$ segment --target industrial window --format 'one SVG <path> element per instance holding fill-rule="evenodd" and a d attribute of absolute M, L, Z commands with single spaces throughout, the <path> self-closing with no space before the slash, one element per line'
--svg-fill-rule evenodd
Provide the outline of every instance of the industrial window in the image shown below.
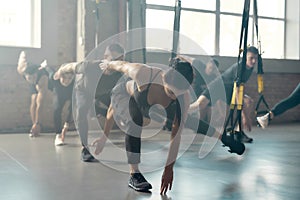
<path fill-rule="evenodd" d="M 180 33 L 194 41 L 209 55 L 232 56 L 237 56 L 238 52 L 242 19 L 244 0 L 194 0 L 181 0 L 181 4 Z M 284 58 L 285 26 L 285 0 L 276 0 L 272 1 L 272 9 L 270 9 L 270 0 L 257 0 L 258 14 L 259 35 L 264 58 Z M 174 13 L 174 8 L 176 0 L 146 0 L 146 28 L 158 28 L 173 31 Z M 252 19 L 253 9 L 251 4 L 250 13 L 248 35 L 248 45 L 257 45 L 256 37 Z M 196 52 L 190 48 L 183 48 L 179 42 L 180 53 L 193 54 L 202 54 Z M 147 46 L 151 37 L 146 35 Z M 171 50 L 172 42 L 170 38 L 169 44 Z"/>
<path fill-rule="evenodd" d="M 41 0 L 16 0 L 12 1 L 4 0 L 0 0 L 0 46 L 22 47 L 26 47 L 41 48 Z"/>

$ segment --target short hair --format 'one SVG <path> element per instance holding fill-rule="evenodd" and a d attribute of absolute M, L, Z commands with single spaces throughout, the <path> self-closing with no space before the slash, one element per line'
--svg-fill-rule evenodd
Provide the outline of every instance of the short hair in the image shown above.
<path fill-rule="evenodd" d="M 219 62 L 215 59 L 214 58 L 209 61 L 209 62 L 214 63 L 212 64 L 216 64 L 215 65 L 218 69 L 219 65 Z"/>
<path fill-rule="evenodd" d="M 124 55 L 125 52 L 123 47 L 119 44 L 117 43 L 112 43 L 114 44 L 110 44 L 107 48 L 112 52 L 116 52 Z"/>
<path fill-rule="evenodd" d="M 247 52 L 250 52 L 257 55 L 259 54 L 259 52 L 257 48 L 253 46 L 249 46 L 247 49 Z"/>

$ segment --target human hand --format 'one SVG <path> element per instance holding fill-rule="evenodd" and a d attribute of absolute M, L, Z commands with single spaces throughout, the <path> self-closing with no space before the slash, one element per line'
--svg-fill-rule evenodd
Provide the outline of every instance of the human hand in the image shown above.
<path fill-rule="evenodd" d="M 165 195 L 169 188 L 170 191 L 172 187 L 173 177 L 173 168 L 171 167 L 166 167 L 163 173 L 161 183 L 160 193 L 161 195 Z"/>
<path fill-rule="evenodd" d="M 100 61 L 102 62 L 99 64 L 100 69 L 104 72 L 108 70 L 109 66 L 109 63 L 110 61 L 106 59 Z"/>
<path fill-rule="evenodd" d="M 92 146 L 95 146 L 96 147 L 94 153 L 97 155 L 99 155 L 102 151 L 104 148 L 107 138 L 105 135 L 100 138 L 93 141 Z"/>

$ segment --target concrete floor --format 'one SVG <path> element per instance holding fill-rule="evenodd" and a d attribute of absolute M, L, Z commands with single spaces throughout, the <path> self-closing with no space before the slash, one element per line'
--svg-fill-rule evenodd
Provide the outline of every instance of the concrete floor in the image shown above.
<path fill-rule="evenodd" d="M 175 166 L 173 188 L 164 196 L 159 195 L 159 191 L 162 168 L 167 154 L 169 133 L 165 132 L 158 134 L 153 134 L 153 130 L 146 130 L 144 134 L 142 162 L 141 168 L 153 188 L 151 193 L 138 193 L 127 187 L 128 175 L 128 169 L 125 156 L 123 135 L 117 132 L 111 133 L 111 143 L 107 143 L 106 147 L 101 155 L 96 157 L 101 161 L 97 163 L 83 163 L 80 159 L 80 153 L 81 149 L 78 134 L 74 132 L 69 133 L 66 138 L 66 145 L 59 147 L 54 147 L 54 134 L 43 134 L 39 137 L 31 139 L 27 134 L 0 134 L 0 200 L 90 200 L 94 199 L 105 200 L 192 200 L 204 199 L 215 200 L 228 199 L 247 200 L 251 199 L 292 200 L 300 199 L 300 123 L 288 125 L 270 126 L 266 131 L 256 127 L 249 135 L 254 138 L 254 143 L 246 145 L 246 152 L 241 156 L 229 153 L 221 144 L 213 139 L 203 142 L 204 137 L 200 135 L 186 134 L 183 138 L 180 154 Z M 90 142 L 97 137 L 97 133 L 90 133 Z M 185 133 L 189 133 L 188 129 Z"/>

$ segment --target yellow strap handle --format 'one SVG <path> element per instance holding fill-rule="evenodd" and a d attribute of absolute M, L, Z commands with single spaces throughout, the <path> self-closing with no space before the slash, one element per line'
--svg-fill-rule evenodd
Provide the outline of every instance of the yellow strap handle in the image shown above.
<path fill-rule="evenodd" d="M 258 93 L 262 93 L 264 89 L 263 76 L 260 74 L 258 74 L 257 77 L 258 91 Z"/>
<path fill-rule="evenodd" d="M 233 110 L 236 104 L 236 82 L 234 82 L 233 92 L 232 95 L 230 109 Z"/>
<path fill-rule="evenodd" d="M 244 84 L 240 84 L 239 89 L 238 87 L 239 90 L 238 95 L 237 110 L 242 110 L 243 102 L 243 98 L 244 94 L 243 96 L 244 92 Z"/>

